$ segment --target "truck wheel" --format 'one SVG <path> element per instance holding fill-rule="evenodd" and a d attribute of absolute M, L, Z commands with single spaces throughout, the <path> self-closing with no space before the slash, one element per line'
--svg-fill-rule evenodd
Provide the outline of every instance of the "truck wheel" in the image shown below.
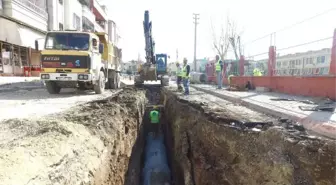
<path fill-rule="evenodd" d="M 103 72 L 104 71 L 100 71 L 99 76 L 99 78 L 97 82 L 94 86 L 94 90 L 96 94 L 102 94 L 104 92 L 105 86 L 105 76 Z"/>
<path fill-rule="evenodd" d="M 58 86 L 55 82 L 51 81 L 47 81 L 46 83 L 46 87 L 49 94 L 59 94 L 61 89 L 62 88 Z"/>

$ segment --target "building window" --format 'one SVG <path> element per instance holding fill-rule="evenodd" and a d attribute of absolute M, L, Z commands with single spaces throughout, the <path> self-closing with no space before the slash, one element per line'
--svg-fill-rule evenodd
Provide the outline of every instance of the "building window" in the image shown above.
<path fill-rule="evenodd" d="M 317 64 L 321 63 L 321 57 L 317 57 Z"/>
<path fill-rule="evenodd" d="M 59 0 L 59 4 L 63 5 L 63 0 Z"/>
<path fill-rule="evenodd" d="M 74 29 L 78 30 L 79 32 L 81 24 L 80 21 L 80 17 L 78 16 L 74 13 L 73 16 L 73 25 Z"/>
<path fill-rule="evenodd" d="M 63 24 L 61 23 L 59 23 L 59 30 L 62 31 L 63 29 Z"/>
<path fill-rule="evenodd" d="M 325 61 L 325 56 L 321 56 L 321 57 L 320 61 L 321 59 L 321 63 L 324 63 Z"/>

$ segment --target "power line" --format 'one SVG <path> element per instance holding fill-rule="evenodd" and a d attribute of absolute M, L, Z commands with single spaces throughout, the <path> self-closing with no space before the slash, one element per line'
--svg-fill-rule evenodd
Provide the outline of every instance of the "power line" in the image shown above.
<path fill-rule="evenodd" d="M 276 31 L 270 33 L 257 39 L 250 41 L 245 43 L 244 45 L 256 42 L 257 41 L 265 38 L 275 33 L 283 31 L 291 28 L 308 21 L 323 15 L 335 10 L 336 10 L 336 8 L 333 8 L 329 9 L 321 13 L 317 14 L 313 16 L 300 21 L 285 27 Z"/>
<path fill-rule="evenodd" d="M 265 53 L 261 53 L 254 55 L 246 57 L 248 58 L 252 58 L 258 56 L 264 55 L 270 53 L 268 52 L 263 52 Z"/>
<path fill-rule="evenodd" d="M 279 49 L 276 49 L 276 51 L 281 51 L 293 48 L 302 46 L 311 44 L 322 41 L 328 40 L 334 38 L 332 37 L 326 37 L 328 38 L 324 38 L 308 42 L 300 44 L 287 47 Z M 251 58 L 259 56 L 268 54 L 268 52 L 262 52 L 264 53 L 255 54 L 257 55 L 248 56 L 247 58 Z"/>
<path fill-rule="evenodd" d="M 332 37 L 328 37 L 326 38 L 320 39 L 304 43 L 292 46 L 286 47 L 287 48 L 276 49 L 276 51 L 279 51 L 293 48 L 302 46 L 307 45 L 318 42 L 328 40 L 334 38 Z"/>
<path fill-rule="evenodd" d="M 197 25 L 199 24 L 198 19 L 199 21 L 199 14 L 195 14 L 194 12 L 193 17 L 195 26 L 194 31 L 194 69 L 196 73 L 196 66 L 197 68 L 196 63 L 196 53 L 197 37 Z"/>

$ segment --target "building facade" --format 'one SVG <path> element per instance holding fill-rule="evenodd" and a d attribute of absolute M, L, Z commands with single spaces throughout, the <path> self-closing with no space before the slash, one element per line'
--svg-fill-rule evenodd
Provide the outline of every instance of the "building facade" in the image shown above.
<path fill-rule="evenodd" d="M 329 70 L 331 59 L 331 49 L 329 48 L 325 48 L 327 49 L 323 49 L 315 51 L 310 51 L 302 53 L 297 53 L 276 58 L 275 75 L 280 76 L 316 76 L 327 75 L 329 74 Z"/>
<path fill-rule="evenodd" d="M 319 50 L 315 51 L 309 51 L 305 52 L 286 55 L 277 57 L 276 62 L 274 73 L 275 76 L 319 76 L 328 75 L 330 66 L 331 58 L 331 49 L 329 48 Z M 245 67 L 244 76 L 253 76 L 253 69 L 257 67 L 264 73 L 262 74 L 268 74 L 267 67 L 268 69 L 268 59 L 256 61 L 248 61 Z"/>
<path fill-rule="evenodd" d="M 44 38 L 47 31 L 64 30 L 93 31 L 104 32 L 108 35 L 108 40 L 118 47 L 119 36 L 117 31 L 117 27 L 114 21 L 108 19 L 106 6 L 101 6 L 97 0 L 0 0 L 0 74 L 15 75 L 24 75 L 25 68 L 40 68 L 40 51 L 34 51 L 36 39 L 40 46 L 44 46 Z M 37 73 L 32 76 L 39 76 L 38 71 Z"/>
<path fill-rule="evenodd" d="M 46 0 L 0 0 L 1 4 L 0 9 L 0 49 L 1 53 L 0 58 L 0 73 L 3 73 L 11 75 L 22 75 L 24 66 L 35 65 L 39 65 L 38 61 L 39 59 L 39 52 L 32 49 L 34 46 L 35 40 L 43 38 L 47 30 L 48 24 L 48 15 L 46 9 Z"/>

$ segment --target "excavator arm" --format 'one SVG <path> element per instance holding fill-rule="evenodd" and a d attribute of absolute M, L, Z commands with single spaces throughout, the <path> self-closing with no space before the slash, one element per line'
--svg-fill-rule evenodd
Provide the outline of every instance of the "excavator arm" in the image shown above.
<path fill-rule="evenodd" d="M 155 43 L 152 36 L 152 23 L 149 19 L 149 11 L 145 11 L 144 18 L 143 26 L 144 26 L 145 45 L 146 57 L 146 63 L 149 64 L 155 64 L 155 55 L 154 57 L 155 49 Z"/>
<path fill-rule="evenodd" d="M 149 18 L 149 11 L 145 11 L 144 16 L 143 27 L 144 25 L 145 46 L 146 58 L 146 62 L 138 67 L 138 74 L 136 74 L 134 79 L 135 83 L 135 85 L 141 85 L 146 81 L 155 81 L 160 80 L 162 85 L 164 86 L 169 85 L 169 77 L 166 75 L 167 71 L 167 55 L 165 54 L 159 54 L 155 55 L 155 43 L 153 39 L 152 32 L 152 23 Z"/>

